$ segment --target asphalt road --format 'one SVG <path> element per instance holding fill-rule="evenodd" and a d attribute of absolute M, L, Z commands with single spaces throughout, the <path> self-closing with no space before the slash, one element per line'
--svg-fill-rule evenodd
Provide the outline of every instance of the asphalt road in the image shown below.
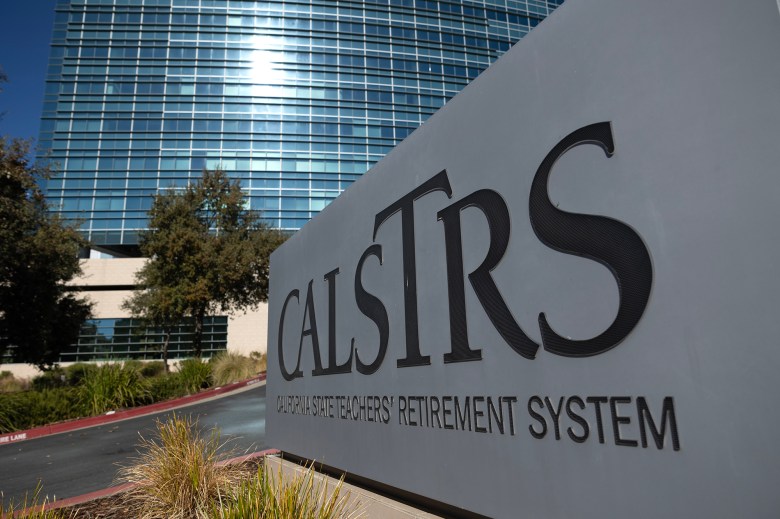
<path fill-rule="evenodd" d="M 244 390 L 177 409 L 88 428 L 0 446 L 0 491 L 7 506 L 12 499 L 16 504 L 41 481 L 43 486 L 43 495 L 58 499 L 81 495 L 115 485 L 118 465 L 126 464 L 137 455 L 136 448 L 140 431 L 145 437 L 152 436 L 157 419 L 163 420 L 174 412 L 198 417 L 200 426 L 207 429 L 218 426 L 222 433 L 222 440 L 230 440 L 228 447 L 235 449 L 241 454 L 269 448 L 265 443 L 266 387 L 264 383 L 251 386 Z"/>

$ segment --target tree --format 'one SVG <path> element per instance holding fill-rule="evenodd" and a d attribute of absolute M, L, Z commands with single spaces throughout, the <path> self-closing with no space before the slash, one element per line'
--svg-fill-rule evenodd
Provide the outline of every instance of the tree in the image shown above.
<path fill-rule="evenodd" d="M 29 162 L 30 142 L 25 140 L 0 138 L 0 357 L 8 351 L 14 361 L 34 364 L 44 370 L 56 364 L 61 352 L 78 340 L 81 325 L 91 315 L 91 305 L 73 294 L 66 284 L 81 272 L 78 255 L 79 248 L 86 246 L 86 242 L 75 228 L 50 211 L 40 186 L 41 182 L 51 178 L 52 172 L 47 166 Z"/>
<path fill-rule="evenodd" d="M 123 302 L 122 307 L 130 312 L 141 324 L 136 331 L 142 333 L 146 333 L 153 329 L 162 331 L 163 339 L 160 348 L 166 374 L 170 371 L 168 362 L 170 338 L 175 327 L 182 322 L 186 315 L 184 300 L 179 300 L 175 286 L 169 287 L 148 279 L 144 289 L 136 290 L 130 298 Z M 156 277 L 156 273 L 150 273 L 150 277 Z"/>
<path fill-rule="evenodd" d="M 269 256 L 285 240 L 284 235 L 261 221 L 257 212 L 248 209 L 238 181 L 231 181 L 225 172 L 205 170 L 201 179 L 181 190 L 170 190 L 156 195 L 149 213 L 149 229 L 140 234 L 140 251 L 149 260 L 136 276 L 137 289 L 124 306 L 149 325 L 163 329 L 166 338 L 162 353 L 167 357 L 167 340 L 173 327 L 187 316 L 194 320 L 193 349 L 196 356 L 201 356 L 204 318 L 217 312 L 229 312 L 255 307 L 268 298 Z"/>
<path fill-rule="evenodd" d="M 0 94 L 3 90 L 2 85 L 3 84 L 8 82 L 8 78 L 1 65 L 0 68 Z M 0 120 L 2 120 L 5 114 L 5 112 L 0 112 Z"/>

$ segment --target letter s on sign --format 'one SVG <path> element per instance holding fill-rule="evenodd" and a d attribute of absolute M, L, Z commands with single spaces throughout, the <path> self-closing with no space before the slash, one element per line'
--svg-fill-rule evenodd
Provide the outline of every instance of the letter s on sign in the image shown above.
<path fill-rule="evenodd" d="M 652 285 L 653 273 L 650 255 L 640 236 L 627 224 L 608 217 L 573 213 L 560 210 L 551 203 L 548 192 L 548 182 L 554 163 L 570 149 L 583 144 L 594 144 L 602 148 L 609 158 L 614 152 L 614 142 L 610 122 L 602 122 L 580 128 L 565 137 L 551 150 L 539 166 L 532 184 L 529 200 L 530 221 L 536 235 L 546 246 L 564 253 L 582 256 L 601 263 L 611 271 L 616 280 L 619 291 L 619 309 L 613 322 L 601 335 L 585 340 L 571 340 L 557 334 L 549 325 L 544 313 L 540 313 L 539 320 L 544 349 L 558 355 L 576 357 L 592 356 L 602 353 L 618 345 L 634 328 L 642 316 L 647 305 Z"/>

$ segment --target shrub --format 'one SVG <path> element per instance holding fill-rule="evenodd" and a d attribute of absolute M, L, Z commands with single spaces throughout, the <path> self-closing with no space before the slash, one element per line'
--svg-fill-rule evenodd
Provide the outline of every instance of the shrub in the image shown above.
<path fill-rule="evenodd" d="M 139 447 L 139 457 L 134 460 L 134 464 L 120 469 L 120 479 L 138 485 L 128 493 L 127 500 L 136 518 L 175 518 L 204 517 L 209 510 L 210 503 L 229 488 L 235 482 L 228 467 L 218 466 L 218 462 L 229 457 L 228 453 L 220 454 L 221 444 L 219 431 L 215 428 L 205 437 L 199 430 L 197 421 L 190 418 L 175 415 L 166 422 L 157 421 L 157 438 L 146 439 L 142 437 Z"/>
<path fill-rule="evenodd" d="M 225 351 L 220 353 L 210 360 L 212 371 L 211 377 L 214 385 L 223 385 L 247 379 L 259 372 L 259 364 L 257 360 L 238 354 Z"/>
<path fill-rule="evenodd" d="M 144 364 L 142 361 L 134 359 L 129 359 L 122 362 L 122 366 L 127 369 L 135 370 L 140 374 L 143 368 Z"/>
<path fill-rule="evenodd" d="M 84 410 L 79 404 L 76 389 L 64 387 L 39 391 L 29 391 L 0 394 L 0 433 L 22 430 L 85 415 Z"/>
<path fill-rule="evenodd" d="M 238 486 L 212 506 L 211 517 L 221 519 L 240 519 L 252 517 L 297 518 L 307 518 L 326 519 L 358 516 L 356 508 L 348 510 L 347 503 L 348 495 L 341 496 L 343 478 L 331 489 L 324 479 L 314 483 L 314 472 L 312 467 L 287 482 L 279 471 L 275 476 L 269 476 L 262 465 L 253 479 L 241 482 Z"/>
<path fill-rule="evenodd" d="M 163 361 L 152 361 L 143 363 L 140 370 L 141 374 L 144 378 L 150 378 L 162 376 L 165 372 L 165 366 Z"/>
<path fill-rule="evenodd" d="M 18 379 L 9 371 L 0 371 L 0 393 L 15 392 L 22 391 L 28 389 L 30 384 L 27 380 Z"/>
<path fill-rule="evenodd" d="M 94 371 L 98 367 L 94 364 L 82 362 L 73 364 L 64 369 L 67 384 L 71 386 L 76 386 L 82 383 L 83 380 L 89 372 Z"/>
<path fill-rule="evenodd" d="M 35 418 L 35 422 L 30 424 L 24 428 L 39 426 L 79 417 L 86 415 L 86 410 L 79 404 L 76 391 L 72 388 L 59 388 L 37 392 L 26 392 L 32 397 L 32 401 L 26 411 Z"/>
<path fill-rule="evenodd" d="M 258 364 L 257 369 L 258 367 L 258 372 L 262 372 L 267 371 L 267 357 L 266 353 L 262 353 L 257 351 L 250 352 L 250 357 L 256 360 Z"/>
<path fill-rule="evenodd" d="M 148 399 L 150 403 L 162 401 L 186 395 L 187 391 L 183 384 L 182 379 L 179 373 L 170 373 L 167 375 L 154 377 L 148 380 L 149 397 Z"/>
<path fill-rule="evenodd" d="M 149 393 L 148 389 L 138 370 L 131 366 L 124 366 L 120 364 L 104 364 L 93 371 L 89 371 L 78 388 L 80 403 L 92 414 L 100 414 L 110 410 L 133 406 L 142 403 L 148 399 Z"/>
<path fill-rule="evenodd" d="M 12 401 L 4 395 L 0 395 L 0 434 L 11 432 L 18 429 L 15 428 L 15 423 L 17 419 L 15 405 L 14 407 Z"/>
<path fill-rule="evenodd" d="M 53 369 L 46 371 L 32 379 L 32 389 L 37 390 L 52 389 L 66 386 L 67 377 L 64 370 L 58 366 Z"/>
<path fill-rule="evenodd" d="M 178 368 L 178 375 L 184 388 L 189 393 L 195 393 L 202 389 L 209 387 L 209 383 L 211 372 L 211 365 L 203 362 L 198 358 L 190 358 L 180 361 Z"/>

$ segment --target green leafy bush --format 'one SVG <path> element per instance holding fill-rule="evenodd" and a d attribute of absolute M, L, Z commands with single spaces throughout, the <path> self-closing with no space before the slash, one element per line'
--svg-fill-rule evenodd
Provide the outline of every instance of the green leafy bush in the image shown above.
<path fill-rule="evenodd" d="M 135 370 L 140 374 L 144 366 L 144 362 L 134 359 L 130 359 L 122 362 L 122 366 L 127 369 Z"/>
<path fill-rule="evenodd" d="M 75 418 L 100 414 L 113 410 L 158 402 L 195 393 L 209 386 L 212 379 L 212 367 L 221 371 L 213 378 L 221 384 L 249 377 L 256 372 L 257 360 L 235 355 L 207 363 L 195 358 L 181 361 L 178 372 L 165 374 L 163 362 L 159 361 L 145 363 L 137 361 L 99 365 L 88 363 L 76 363 L 64 369 L 58 368 L 44 373 L 33 380 L 31 390 L 26 390 L 28 382 L 15 379 L 10 372 L 0 372 L 0 433 L 10 432 Z"/>
<path fill-rule="evenodd" d="M 81 406 L 76 397 L 76 391 L 72 388 L 57 388 L 59 389 L 46 390 L 39 392 L 29 392 L 26 394 L 35 395 L 26 411 L 38 419 L 26 427 L 21 427 L 24 429 L 35 426 L 39 426 L 71 419 L 86 415 L 86 410 Z"/>
<path fill-rule="evenodd" d="M 135 406 L 148 400 L 149 392 L 146 384 L 137 369 L 131 365 L 127 366 L 120 364 L 105 364 L 92 371 L 88 372 L 78 388 L 79 394 L 79 400 L 89 413 L 95 415 L 116 409 Z"/>
<path fill-rule="evenodd" d="M 12 401 L 4 395 L 0 394 L 0 434 L 14 431 L 16 418 L 15 410 Z"/>
<path fill-rule="evenodd" d="M 191 394 L 209 386 L 212 366 L 197 359 L 187 359 L 181 363 L 179 372 L 165 374 L 163 362 L 157 361 L 148 363 L 132 362 L 99 365 L 88 363 L 76 363 L 64 369 L 53 370 L 36 377 L 32 390 L 20 391 L 26 387 L 8 372 L 0 373 L 0 433 L 16 431 L 79 417 L 101 414 L 111 410 L 149 404 Z M 12 393 L 4 388 L 13 388 Z"/>
<path fill-rule="evenodd" d="M 148 403 L 163 401 L 187 395 L 187 390 L 184 386 L 182 379 L 179 373 L 171 373 L 167 375 L 157 376 L 148 380 L 148 384 L 149 394 Z"/>
<path fill-rule="evenodd" d="M 141 374 L 144 378 L 151 378 L 164 376 L 165 372 L 165 366 L 163 361 L 152 361 L 143 363 L 140 370 Z"/>
<path fill-rule="evenodd" d="M 47 389 L 39 391 L 28 391 L 0 394 L 0 432 L 4 433 L 36 427 L 85 415 L 85 411 L 78 401 L 78 391 L 74 388 L 63 388 Z"/>
<path fill-rule="evenodd" d="M 199 358 L 190 358 L 184 360 L 179 363 L 178 372 L 181 382 L 186 391 L 191 394 L 208 387 L 211 375 L 211 364 L 202 362 Z"/>
<path fill-rule="evenodd" d="M 83 362 L 79 362 L 64 368 L 67 384 L 71 386 L 76 386 L 80 384 L 89 372 L 94 371 L 98 367 L 94 364 Z"/>
<path fill-rule="evenodd" d="M 52 389 L 67 386 L 67 377 L 65 372 L 61 367 L 56 367 L 47 371 L 46 371 L 32 379 L 32 389 L 37 390 Z"/>

